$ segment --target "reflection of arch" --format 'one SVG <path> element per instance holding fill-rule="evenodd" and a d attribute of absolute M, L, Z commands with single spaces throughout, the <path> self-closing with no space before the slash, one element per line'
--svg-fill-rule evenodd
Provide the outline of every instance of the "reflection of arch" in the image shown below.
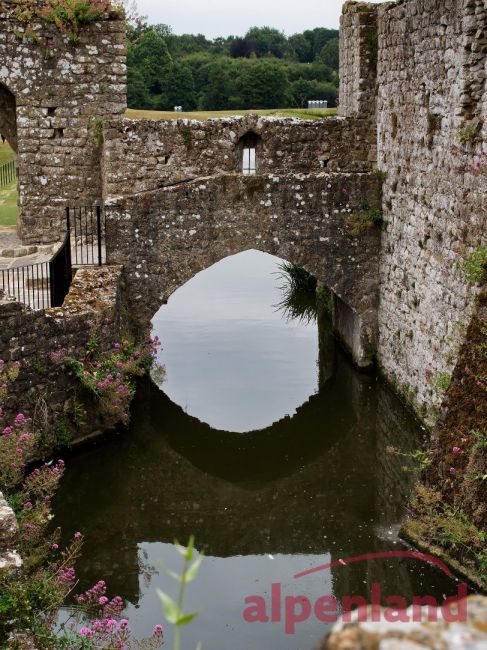
<path fill-rule="evenodd" d="M 135 604 L 143 588 L 139 542 L 169 542 L 195 535 L 198 548 L 215 557 L 269 553 L 330 553 L 330 560 L 377 551 L 398 550 L 387 534 L 384 539 L 373 533 L 376 522 L 383 521 L 385 528 L 397 520 L 391 506 L 402 503 L 402 496 L 410 487 L 411 475 L 399 471 L 401 458 L 386 453 L 382 438 L 373 431 L 386 429 L 402 449 L 414 448 L 418 426 L 408 418 L 401 421 L 402 410 L 397 399 L 373 378 L 355 372 L 338 349 L 334 377 L 321 392 L 301 407 L 293 418 L 288 418 L 253 436 L 216 431 L 188 416 L 147 379 L 143 380 L 134 405 L 131 432 L 95 446 L 70 461 L 63 483 L 62 498 L 56 500 L 56 521 L 68 532 L 79 526 L 86 534 L 85 552 L 78 571 L 85 589 L 99 577 L 99 566 L 108 567 L 111 593 L 120 593 Z M 390 594 L 420 594 L 422 577 L 402 560 L 392 573 L 383 562 L 371 562 L 333 570 L 334 595 L 367 594 L 369 584 L 381 581 Z M 387 520 L 382 517 L 382 506 L 386 497 L 390 503 Z M 378 462 L 385 470 L 383 478 L 374 469 Z"/>
<path fill-rule="evenodd" d="M 0 135 L 6 139 L 16 154 L 18 150 L 17 141 L 16 101 L 15 97 L 6 86 L 0 83 Z"/>
<path fill-rule="evenodd" d="M 253 175 L 257 173 L 259 165 L 258 160 L 259 153 L 262 145 L 262 139 L 258 134 L 253 131 L 248 131 L 239 139 L 237 147 L 238 155 L 238 170 L 245 174 Z"/>

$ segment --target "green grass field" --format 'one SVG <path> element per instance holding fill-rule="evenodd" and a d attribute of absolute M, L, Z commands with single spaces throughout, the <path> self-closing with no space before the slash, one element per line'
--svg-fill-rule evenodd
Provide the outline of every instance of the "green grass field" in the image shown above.
<path fill-rule="evenodd" d="M 14 227 L 16 224 L 18 214 L 17 197 L 17 183 L 15 182 L 5 188 L 0 188 L 0 228 L 8 227 L 9 228 Z M 0 141 L 0 165 L 13 159 L 13 151 L 6 142 L 2 144 Z"/>
<path fill-rule="evenodd" d="M 239 116 L 252 113 L 264 116 L 270 116 L 296 118 L 307 119 L 305 120 L 318 119 L 331 116 L 338 114 L 336 109 L 261 109 L 248 110 L 216 111 L 189 112 L 155 111 L 127 109 L 126 113 L 126 117 L 134 119 L 170 120 L 185 119 L 192 119 L 202 121 L 211 118 L 222 118 L 226 117 Z"/>

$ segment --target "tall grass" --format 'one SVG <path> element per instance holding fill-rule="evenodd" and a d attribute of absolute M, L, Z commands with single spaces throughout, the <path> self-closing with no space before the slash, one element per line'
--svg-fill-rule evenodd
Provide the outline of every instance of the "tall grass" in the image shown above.
<path fill-rule="evenodd" d="M 276 310 L 281 311 L 287 320 L 297 320 L 306 324 L 317 320 L 317 302 L 316 298 L 317 280 L 314 276 L 310 274 L 304 269 L 290 262 L 282 262 L 278 267 L 277 276 L 281 282 L 279 287 L 282 296 L 280 302 L 275 306 Z"/>

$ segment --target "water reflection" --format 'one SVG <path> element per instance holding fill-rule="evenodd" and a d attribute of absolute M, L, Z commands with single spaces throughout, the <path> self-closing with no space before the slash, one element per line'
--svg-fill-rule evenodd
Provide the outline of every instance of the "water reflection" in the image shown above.
<path fill-rule="evenodd" d="M 217 428 L 243 432 L 267 426 L 287 414 L 292 415 L 297 407 L 318 389 L 317 361 L 318 353 L 317 324 L 289 320 L 284 327 L 283 315 L 275 306 L 282 300 L 278 287 L 283 281 L 278 277 L 280 260 L 276 257 L 255 251 L 248 251 L 225 259 L 197 275 L 172 296 L 154 317 L 154 332 L 160 336 L 164 346 L 158 360 L 166 366 L 166 379 L 162 387 L 166 394 L 189 413 Z"/>
<path fill-rule="evenodd" d="M 57 522 L 69 533 L 81 528 L 87 536 L 84 555 L 78 569 L 83 589 L 103 576 L 112 591 L 128 599 L 127 617 L 140 637 L 162 618 L 155 590 L 159 587 L 174 596 L 176 587 L 161 568 L 161 562 L 173 569 L 178 569 L 178 556 L 171 542 L 195 535 L 198 549 L 207 554 L 199 576 L 189 589 L 188 611 L 202 611 L 196 623 L 185 630 L 184 648 L 192 649 L 200 639 L 208 650 L 311 649 L 326 631 L 326 625 L 313 619 L 298 627 L 295 636 L 285 635 L 283 623 L 249 624 L 242 619 L 245 596 L 257 594 L 268 598 L 272 583 L 279 582 L 285 595 L 305 595 L 312 600 L 324 595 L 368 594 L 373 581 L 381 582 L 384 595 L 449 594 L 455 589 L 437 570 L 407 559 L 377 560 L 332 569 L 297 581 L 291 576 L 310 567 L 354 555 L 400 548 L 391 528 L 400 518 L 405 496 L 410 488 L 411 476 L 401 470 L 401 460 L 384 451 L 389 443 L 410 451 L 417 446 L 418 427 L 377 377 L 357 373 L 335 343 L 329 329 L 322 327 L 314 343 L 315 356 L 307 362 L 308 383 L 301 403 L 292 402 L 292 408 L 274 410 L 268 427 L 245 434 L 238 433 L 240 420 L 232 420 L 227 432 L 192 416 L 148 379 L 141 386 L 134 404 L 130 431 L 71 458 L 55 507 Z M 176 326 L 169 340 L 162 331 L 169 375 L 178 376 L 178 363 L 197 364 L 195 342 L 202 327 L 200 318 L 206 297 L 200 292 L 198 304 L 181 316 L 181 328 L 194 343 L 186 347 L 187 338 L 177 339 Z M 210 373 L 205 378 L 189 378 L 196 396 L 199 381 L 210 420 L 221 403 L 206 385 L 223 385 L 222 376 Z M 300 348 L 280 347 L 285 368 L 295 363 L 306 374 Z M 272 381 L 281 386 L 292 380 L 289 373 L 282 375 L 279 363 L 274 366 Z M 246 408 L 227 409 L 224 419 L 242 417 L 247 424 Z M 212 339 L 214 347 L 206 351 L 218 358 L 220 337 Z M 236 369 L 230 364 L 228 384 L 241 388 L 242 384 L 232 384 Z M 259 417 L 265 414 L 265 400 L 258 402 Z M 201 320 L 206 324 L 214 322 L 205 312 Z M 242 393 L 242 399 L 249 409 L 250 396 Z M 258 314 L 247 301 L 246 313 Z M 319 347 L 320 375 L 315 370 Z M 274 337 L 280 331 L 272 319 Z M 279 319 L 281 330 L 289 326 Z M 269 340 L 262 325 L 264 343 Z"/>

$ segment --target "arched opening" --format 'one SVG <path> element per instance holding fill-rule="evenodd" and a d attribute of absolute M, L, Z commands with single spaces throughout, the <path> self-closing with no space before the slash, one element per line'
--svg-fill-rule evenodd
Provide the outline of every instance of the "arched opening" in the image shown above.
<path fill-rule="evenodd" d="M 224 258 L 195 275 L 174 292 L 153 318 L 153 334 L 166 341 L 159 360 L 166 367 L 162 382 L 156 375 L 155 380 L 169 398 L 191 415 L 214 428 L 241 433 L 263 429 L 286 417 L 291 417 L 319 388 L 321 374 L 317 371 L 321 348 L 316 313 L 313 307 L 316 291 L 316 280 L 306 288 L 293 273 L 294 266 L 273 255 L 251 249 Z M 329 343 L 332 337 L 330 320 L 324 337 Z"/>
<path fill-rule="evenodd" d="M 6 86 L 0 83 L 0 229 L 4 231 L 14 229 L 17 223 L 18 209 L 17 153 L 18 147 L 16 109 L 16 102 L 15 97 Z"/>
<path fill-rule="evenodd" d="M 252 131 L 248 131 L 245 135 L 241 137 L 238 144 L 239 160 L 239 170 L 246 175 L 255 175 L 258 171 L 259 165 L 258 156 L 261 146 L 262 139 L 259 135 Z"/>

